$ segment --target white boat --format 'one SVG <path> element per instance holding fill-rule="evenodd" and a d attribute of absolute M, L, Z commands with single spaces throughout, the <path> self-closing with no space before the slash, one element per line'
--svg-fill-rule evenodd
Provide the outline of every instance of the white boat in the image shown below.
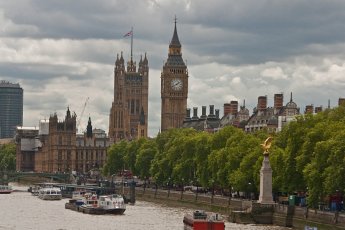
<path fill-rule="evenodd" d="M 75 190 L 77 191 L 73 191 L 72 194 L 72 200 L 81 200 L 85 198 L 85 194 L 89 193 L 84 190 Z"/>
<path fill-rule="evenodd" d="M 116 194 L 112 194 L 114 195 L 103 195 L 99 197 L 99 199 L 98 203 L 99 207 L 105 210 L 107 212 L 105 213 L 118 214 L 122 214 L 125 212 L 126 208 L 126 207 L 123 196 Z"/>
<path fill-rule="evenodd" d="M 38 197 L 41 199 L 46 200 L 61 200 L 62 198 L 62 196 L 60 188 L 52 187 L 50 188 L 41 188 L 39 191 Z"/>
<path fill-rule="evenodd" d="M 5 185 L 0 185 L 0 194 L 10 194 L 13 190 L 11 186 Z"/>
<path fill-rule="evenodd" d="M 88 192 L 87 194 L 86 192 L 81 200 L 84 204 L 82 205 L 89 207 L 98 207 L 98 199 L 96 194 L 94 193 L 90 193 Z"/>

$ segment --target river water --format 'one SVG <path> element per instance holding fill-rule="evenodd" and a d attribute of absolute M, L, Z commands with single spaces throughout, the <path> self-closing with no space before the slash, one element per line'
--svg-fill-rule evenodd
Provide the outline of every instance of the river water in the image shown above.
<path fill-rule="evenodd" d="M 0 230 L 80 230 L 167 230 L 183 230 L 183 217 L 185 213 L 194 211 L 186 208 L 173 208 L 162 205 L 147 202 L 137 201 L 135 205 L 127 205 L 126 210 L 124 215 L 92 215 L 84 214 L 63 208 L 68 199 L 63 199 L 59 201 L 48 201 L 42 200 L 28 192 L 26 187 L 18 185 L 13 185 L 14 189 L 19 190 L 9 194 L 0 194 Z M 266 230 L 271 229 L 278 230 L 289 229 L 280 227 L 266 226 L 242 225 L 226 222 L 226 230 L 234 229 L 243 230 Z"/>

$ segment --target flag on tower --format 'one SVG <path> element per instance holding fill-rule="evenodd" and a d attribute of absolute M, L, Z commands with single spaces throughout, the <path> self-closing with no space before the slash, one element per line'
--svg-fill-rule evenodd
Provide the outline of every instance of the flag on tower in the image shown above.
<path fill-rule="evenodd" d="M 130 31 L 123 36 L 123 37 L 127 37 L 132 36 L 133 32 L 132 30 Z"/>

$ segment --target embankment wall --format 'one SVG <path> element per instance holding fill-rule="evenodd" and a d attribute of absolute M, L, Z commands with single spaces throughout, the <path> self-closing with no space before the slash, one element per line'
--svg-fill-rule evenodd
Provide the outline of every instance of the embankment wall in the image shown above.
<path fill-rule="evenodd" d="M 237 199 L 232 199 L 228 197 L 220 196 L 214 196 L 207 194 L 167 190 L 156 189 L 148 188 L 136 187 L 135 191 L 136 199 L 141 200 L 159 203 L 163 203 L 172 206 L 181 206 L 196 209 L 201 209 L 220 213 L 228 217 L 230 221 L 241 223 L 263 223 L 289 227 L 297 229 L 304 229 L 305 226 L 318 227 L 318 230 L 345 230 L 345 213 L 328 212 L 302 207 L 292 206 L 277 204 L 273 205 L 271 209 L 266 206 L 261 206 L 253 201 Z M 129 188 L 128 187 L 123 191 L 128 195 L 129 193 Z"/>

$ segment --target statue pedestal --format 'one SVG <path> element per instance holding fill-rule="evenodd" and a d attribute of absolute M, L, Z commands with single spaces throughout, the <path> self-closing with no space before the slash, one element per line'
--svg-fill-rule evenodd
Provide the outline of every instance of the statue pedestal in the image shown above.
<path fill-rule="evenodd" d="M 260 172 L 260 194 L 259 198 L 258 203 L 265 204 L 274 204 L 272 193 L 272 170 L 270 166 L 269 160 L 269 156 L 268 155 L 264 155 L 264 160 L 263 158 L 262 166 Z"/>

